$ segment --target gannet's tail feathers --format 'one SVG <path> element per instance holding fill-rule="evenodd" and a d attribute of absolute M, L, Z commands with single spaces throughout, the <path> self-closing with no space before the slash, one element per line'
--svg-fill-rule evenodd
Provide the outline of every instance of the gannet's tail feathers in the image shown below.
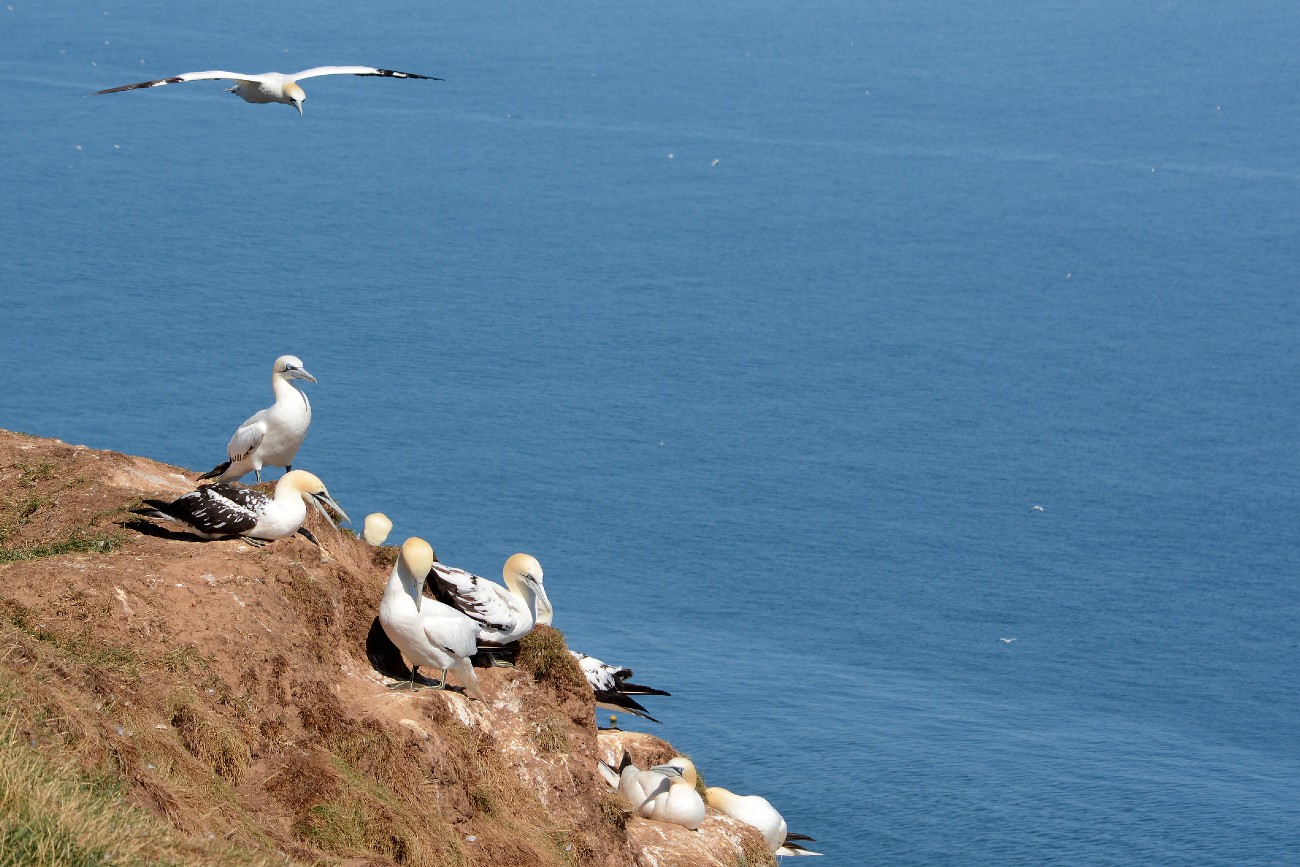
<path fill-rule="evenodd" d="M 164 520 L 174 520 L 173 516 L 170 515 L 164 510 L 172 504 L 161 500 L 148 499 L 143 500 L 144 506 L 131 509 L 132 513 L 143 516 Z"/>
<path fill-rule="evenodd" d="M 467 694 L 481 702 L 487 703 L 487 699 L 482 692 L 473 668 L 468 659 L 459 657 L 449 670 L 455 674 L 465 688 Z"/>
<path fill-rule="evenodd" d="M 620 781 L 619 773 L 612 767 L 602 760 L 598 760 L 598 767 L 604 781 L 613 788 L 618 789 Z"/>
<path fill-rule="evenodd" d="M 785 843 L 776 850 L 775 854 L 779 856 L 819 856 L 823 854 L 812 851 L 791 841 L 788 836 Z"/>
<path fill-rule="evenodd" d="M 647 710 L 631 696 L 621 693 L 604 693 L 596 695 L 597 707 L 618 712 L 626 712 L 656 723 L 662 723 L 649 714 Z"/>
<path fill-rule="evenodd" d="M 618 688 L 619 692 L 630 695 L 638 695 L 645 696 L 649 695 L 658 696 L 671 696 L 670 692 L 624 681 L 620 681 Z"/>
<path fill-rule="evenodd" d="M 199 481 L 216 478 L 219 479 L 231 466 L 231 461 L 228 460 L 220 464 L 210 471 L 198 477 Z"/>

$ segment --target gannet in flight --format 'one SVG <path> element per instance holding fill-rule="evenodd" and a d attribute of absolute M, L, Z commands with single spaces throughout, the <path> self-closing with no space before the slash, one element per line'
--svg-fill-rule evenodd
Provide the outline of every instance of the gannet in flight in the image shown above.
<path fill-rule="evenodd" d="M 303 79 L 329 75 L 348 75 L 431 80 L 443 80 L 435 77 L 363 66 L 325 66 L 312 68 L 293 74 L 271 72 L 259 74 L 248 74 L 215 70 L 185 73 L 175 76 L 116 87 L 96 92 L 97 95 L 199 80 L 232 80 L 236 82 L 234 87 L 226 89 L 250 103 L 279 103 L 292 106 L 301 114 L 306 95 L 297 82 Z"/>
<path fill-rule="evenodd" d="M 529 633 L 538 621 L 549 623 L 552 608 L 543 585 L 543 571 L 538 561 L 529 554 L 518 553 L 511 556 L 503 566 L 504 587 L 472 573 L 434 561 L 431 574 L 436 582 L 439 596 L 450 605 L 481 624 L 480 645 L 486 645 L 488 650 L 517 641 Z"/>
<path fill-rule="evenodd" d="M 304 369 L 302 361 L 295 356 L 285 354 L 274 361 L 272 381 L 275 403 L 249 417 L 237 430 L 228 443 L 228 460 L 202 476 L 200 480 L 214 478 L 221 482 L 238 480 L 252 470 L 260 483 L 260 470 L 265 466 L 280 466 L 291 471 L 294 458 L 304 439 L 311 420 L 311 407 L 306 395 L 291 385 L 290 380 L 303 379 L 315 383 L 316 379 Z"/>
<path fill-rule="evenodd" d="M 643 818 L 681 825 L 691 830 L 697 830 L 706 815 L 705 804 L 695 787 L 698 776 L 693 763 L 683 756 L 675 756 L 666 763 L 643 771 L 631 763 L 630 757 L 625 753 L 617 771 L 602 761 L 598 764 L 602 774 L 608 783 L 620 791 L 635 814 Z"/>
<path fill-rule="evenodd" d="M 1018 640 L 1017 638 L 1013 637 L 1000 637 L 998 640 L 1006 644 L 1009 644 Z"/>
<path fill-rule="evenodd" d="M 334 526 L 334 520 L 327 509 L 333 509 L 345 520 L 350 520 L 329 494 L 321 480 L 307 471 L 298 470 L 287 473 L 278 480 L 272 497 L 254 489 L 223 483 L 203 486 L 171 502 L 149 499 L 144 500 L 145 506 L 131 510 L 137 514 L 174 523 L 205 539 L 241 538 L 255 546 L 299 532 L 318 545 L 315 538 L 303 526 L 307 515 L 306 502 L 311 502 Z"/>
<path fill-rule="evenodd" d="M 445 689 L 448 670 L 455 672 L 469 695 L 486 702 L 469 659 L 476 651 L 480 625 L 459 611 L 423 595 L 424 586 L 435 559 L 433 550 L 427 542 L 417 537 L 411 537 L 404 542 L 380 603 L 379 620 L 385 632 L 411 665 L 411 689 L 414 690 L 418 666 L 438 667 L 442 673 L 441 681 L 432 688 Z"/>
<path fill-rule="evenodd" d="M 592 689 L 596 700 L 596 707 L 618 712 L 625 711 L 657 723 L 661 722 L 654 718 L 631 696 L 638 695 L 653 695 L 670 696 L 668 692 L 626 681 L 633 673 L 631 669 L 614 666 L 595 658 L 573 650 L 569 651 L 578 662 Z"/>
<path fill-rule="evenodd" d="M 392 529 L 392 522 L 385 514 L 376 512 L 368 515 L 364 520 L 362 536 L 363 540 L 369 544 L 376 547 L 382 546 Z"/>
<path fill-rule="evenodd" d="M 784 856 L 809 856 L 822 854 L 808 850 L 794 841 L 816 842 L 804 835 L 789 834 L 785 820 L 766 799 L 756 795 L 741 796 L 721 787 L 708 787 L 706 791 L 706 801 L 708 805 L 733 818 L 759 830 L 775 855 Z"/>

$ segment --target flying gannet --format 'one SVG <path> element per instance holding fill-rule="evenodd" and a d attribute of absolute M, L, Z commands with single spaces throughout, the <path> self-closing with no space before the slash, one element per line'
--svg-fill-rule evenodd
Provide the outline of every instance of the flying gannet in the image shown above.
<path fill-rule="evenodd" d="M 260 483 L 260 470 L 265 466 L 280 466 L 291 471 L 294 458 L 304 439 L 311 421 L 311 407 L 306 395 L 291 385 L 291 380 L 302 379 L 315 383 L 316 379 L 304 369 L 303 364 L 296 356 L 284 355 L 274 361 L 272 381 L 275 403 L 270 407 L 257 412 L 240 425 L 228 444 L 228 460 L 202 476 L 200 480 L 214 478 L 221 482 L 238 480 L 252 470 Z"/>
<path fill-rule="evenodd" d="M 756 795 L 741 796 L 721 787 L 709 787 L 706 791 L 706 801 L 708 805 L 733 818 L 758 829 L 775 855 L 788 856 L 809 856 L 822 854 L 807 849 L 795 841 L 815 842 L 812 838 L 802 835 L 788 833 L 787 824 L 781 815 L 766 799 Z"/>
<path fill-rule="evenodd" d="M 334 525 L 329 509 L 333 509 L 345 520 L 350 520 L 329 494 L 321 480 L 307 471 L 297 470 L 287 473 L 278 480 L 273 496 L 242 486 L 224 483 L 203 486 L 171 502 L 151 499 L 144 500 L 145 506 L 131 510 L 136 514 L 174 523 L 205 539 L 241 538 L 255 546 L 299 532 L 319 545 L 313 535 L 303 527 L 307 514 L 306 503 L 310 502 Z"/>
<path fill-rule="evenodd" d="M 225 90 L 237 95 L 247 102 L 260 104 L 277 103 L 293 106 L 301 114 L 306 95 L 297 82 L 303 79 L 329 75 L 352 75 L 410 79 L 443 80 L 435 77 L 363 66 L 325 66 L 312 68 L 293 74 L 271 72 L 259 74 L 248 74 L 215 70 L 184 73 L 175 76 L 116 87 L 98 91 L 95 95 L 201 80 L 234 80 L 235 86 Z"/>
<path fill-rule="evenodd" d="M 442 672 L 441 681 L 431 687 L 445 689 L 449 670 L 455 673 L 469 695 L 486 702 L 469 659 L 476 651 L 480 625 L 459 611 L 423 595 L 422 591 L 435 558 L 432 547 L 423 539 L 411 537 L 404 542 L 380 603 L 379 620 L 384 631 L 411 664 L 410 688 L 415 691 L 418 666 L 438 667 Z"/>
<path fill-rule="evenodd" d="M 705 805 L 695 786 L 698 775 L 692 762 L 684 756 L 675 756 L 666 763 L 643 771 L 631 763 L 630 757 L 625 752 L 619 769 L 615 770 L 601 760 L 599 764 L 602 775 L 609 784 L 620 791 L 635 814 L 643 818 L 681 825 L 691 830 L 697 830 L 706 815 Z"/>
<path fill-rule="evenodd" d="M 434 561 L 431 574 L 437 584 L 439 597 L 456 609 L 478 622 L 483 627 L 478 642 L 490 654 L 493 649 L 515 642 L 531 632 L 537 622 L 549 623 L 552 609 L 543 584 L 543 571 L 538 561 L 529 554 L 515 553 L 503 565 L 503 586 L 463 570 Z"/>
<path fill-rule="evenodd" d="M 569 650 L 578 662 L 592 689 L 596 700 L 596 707 L 618 712 L 625 711 L 659 724 L 633 696 L 655 695 L 670 696 L 668 692 L 626 681 L 633 673 L 631 669 L 614 666 L 580 652 Z"/>
<path fill-rule="evenodd" d="M 362 536 L 363 540 L 369 544 L 376 547 L 382 546 L 392 529 L 392 522 L 385 514 L 376 512 L 368 515 L 364 520 Z"/>

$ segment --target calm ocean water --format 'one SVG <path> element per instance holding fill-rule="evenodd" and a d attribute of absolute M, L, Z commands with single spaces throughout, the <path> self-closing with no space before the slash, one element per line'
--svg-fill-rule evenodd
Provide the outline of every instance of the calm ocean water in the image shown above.
<path fill-rule="evenodd" d="M 0 425 L 210 469 L 236 423 L 269 400 L 268 367 L 278 353 L 299 353 L 314 374 L 315 425 L 300 456 L 354 516 L 386 510 L 398 536 L 425 535 L 445 561 L 492 575 L 513 550 L 536 553 L 571 646 L 626 665 L 675 696 L 654 702 L 660 733 L 694 756 L 709 782 L 765 795 L 836 864 L 1259 864 L 1292 862 L 1300 848 L 1297 388 L 1300 19 L 1291 3 L 818 3 L 385 4 L 368 11 L 289 0 L 278 5 L 105 2 L 16 3 L 0 11 L 1 212 Z M 281 70 L 336 63 L 372 64 L 445 77 L 445 82 L 316 79 L 301 118 L 285 106 L 247 106 L 211 82 L 90 98 L 100 88 L 197 69 Z"/>

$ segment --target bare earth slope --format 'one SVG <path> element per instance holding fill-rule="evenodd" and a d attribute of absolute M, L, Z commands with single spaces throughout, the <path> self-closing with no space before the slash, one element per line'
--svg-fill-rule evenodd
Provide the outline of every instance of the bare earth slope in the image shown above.
<path fill-rule="evenodd" d="M 0 430 L 0 700 L 5 708 L 0 804 L 6 844 L 39 847 L 33 831 L 20 823 L 20 781 L 38 777 L 108 804 L 119 834 L 91 839 L 76 823 L 86 815 L 44 816 L 51 839 L 100 852 L 108 863 L 432 865 L 771 865 L 758 834 L 712 811 L 698 833 L 631 817 L 595 771 L 598 755 L 616 760 L 625 748 L 641 763 L 672 755 L 667 743 L 643 735 L 597 734 L 591 693 L 556 632 L 542 627 L 530 638 L 517 668 L 479 669 L 487 705 L 459 693 L 397 691 L 374 664 L 399 677 L 403 673 L 371 631 L 394 549 L 375 549 L 313 517 L 310 527 L 329 551 L 328 561 L 301 536 L 256 549 L 239 541 L 206 542 L 139 523 L 127 510 L 145 497 L 173 497 L 194 488 L 194 473 L 140 458 Z M 3 776 L 5 769 L 31 759 L 40 771 Z"/>

